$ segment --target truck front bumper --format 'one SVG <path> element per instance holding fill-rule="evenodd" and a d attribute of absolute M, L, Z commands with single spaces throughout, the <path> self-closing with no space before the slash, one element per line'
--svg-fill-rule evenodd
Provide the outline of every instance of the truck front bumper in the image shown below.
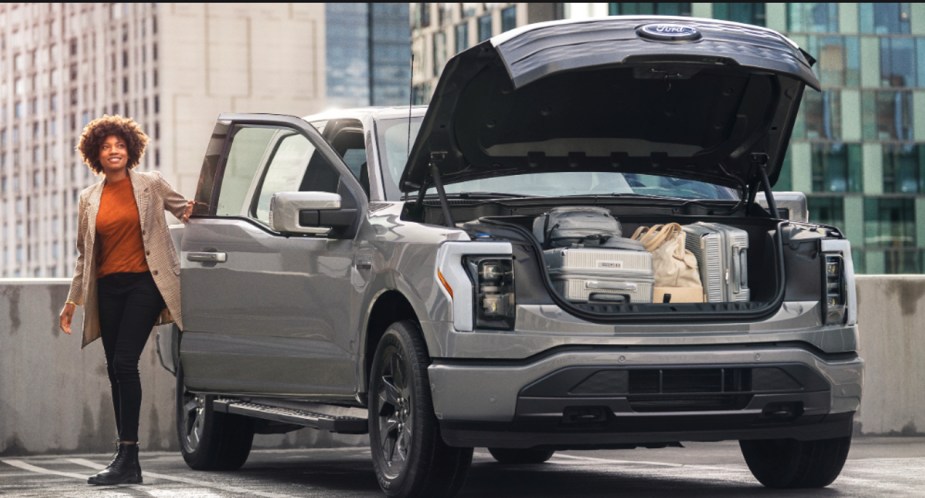
<path fill-rule="evenodd" d="M 851 435 L 852 418 L 860 403 L 863 362 L 856 354 L 832 355 L 824 358 L 802 347 L 763 347 L 740 346 L 683 348 L 567 347 L 521 361 L 483 361 L 435 360 L 429 368 L 433 405 L 446 442 L 454 446 L 529 447 L 543 446 L 561 448 L 602 447 L 667 443 L 686 440 L 715 440 L 776 438 L 819 439 Z"/>

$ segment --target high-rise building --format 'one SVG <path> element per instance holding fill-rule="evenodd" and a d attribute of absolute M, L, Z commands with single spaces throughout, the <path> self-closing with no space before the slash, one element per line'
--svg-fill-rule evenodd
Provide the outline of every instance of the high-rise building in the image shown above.
<path fill-rule="evenodd" d="M 429 101 L 444 65 L 452 55 L 494 36 L 519 26 L 563 18 L 562 3 L 419 3 L 411 5 L 413 68 L 412 78 L 413 86 L 412 98 L 415 104 L 423 104 Z"/>
<path fill-rule="evenodd" d="M 821 82 L 822 91 L 806 90 L 782 174 L 776 186 L 777 191 L 797 190 L 807 194 L 811 221 L 841 226 L 853 245 L 856 271 L 863 273 L 925 273 L 925 4 L 913 3 L 615 3 L 519 4 L 421 4 L 412 7 L 415 99 L 421 103 L 428 101 L 443 65 L 451 54 L 512 27 L 535 22 L 523 13 L 540 4 L 551 11 L 551 18 L 576 18 L 616 15 L 664 15 L 714 18 L 770 27 L 790 37 L 819 61 L 813 68 Z"/>
<path fill-rule="evenodd" d="M 327 89 L 326 95 L 328 104 L 343 107 L 408 104 L 410 91 L 410 45 L 409 4 L 389 3 L 329 3 L 325 5 L 326 19 L 326 48 L 328 64 L 326 69 Z"/>
<path fill-rule="evenodd" d="M 327 36 L 325 3 L 225 3 L 0 3 L 0 167 L 0 277 L 69 277 L 74 267 L 78 193 L 97 179 L 81 162 L 75 148 L 84 124 L 103 114 L 119 114 L 135 118 L 151 138 L 139 169 L 160 171 L 184 196 L 193 196 L 204 152 L 217 116 L 222 112 L 265 112 L 304 115 L 322 110 L 330 104 L 326 90 L 328 68 L 338 70 L 354 62 L 348 57 L 341 58 L 329 45 L 346 40 Z M 363 19 L 371 34 L 363 33 L 371 52 L 362 56 L 363 64 L 373 68 L 359 86 L 369 96 L 369 104 L 407 102 L 410 44 L 407 4 L 358 4 L 367 9 Z M 337 96 L 349 95 L 356 86 Z"/>

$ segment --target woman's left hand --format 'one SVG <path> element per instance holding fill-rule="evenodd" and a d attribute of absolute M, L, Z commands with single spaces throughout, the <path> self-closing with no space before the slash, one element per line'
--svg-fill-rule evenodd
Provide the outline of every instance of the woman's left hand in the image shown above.
<path fill-rule="evenodd" d="M 196 202 L 192 200 L 188 200 L 186 204 L 187 204 L 183 214 L 180 220 L 185 223 L 189 220 L 191 213 L 192 215 L 193 208 Z"/>

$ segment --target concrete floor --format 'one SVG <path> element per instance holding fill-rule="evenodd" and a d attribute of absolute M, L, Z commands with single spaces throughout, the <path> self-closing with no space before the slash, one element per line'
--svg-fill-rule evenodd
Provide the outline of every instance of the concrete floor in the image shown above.
<path fill-rule="evenodd" d="M 749 473 L 735 443 L 687 443 L 684 448 L 560 452 L 544 465 L 505 466 L 495 463 L 484 449 L 477 449 L 469 476 L 459 497 L 608 497 L 733 497 L 759 493 L 764 497 L 902 497 L 925 496 L 925 438 L 856 438 L 841 476 L 828 489 L 781 492 L 762 488 Z M 243 468 L 235 472 L 196 472 L 187 468 L 178 453 L 153 452 L 141 455 L 145 485 L 99 488 L 85 485 L 86 477 L 108 464 L 109 454 L 40 456 L 0 458 L 0 495 L 22 497 L 213 497 L 253 496 L 268 497 L 382 497 L 374 477 L 368 451 L 363 448 L 334 448 L 330 449 L 255 450 Z"/>

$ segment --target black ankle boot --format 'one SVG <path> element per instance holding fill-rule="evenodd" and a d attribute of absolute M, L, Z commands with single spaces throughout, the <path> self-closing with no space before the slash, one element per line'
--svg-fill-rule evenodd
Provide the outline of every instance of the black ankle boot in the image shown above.
<path fill-rule="evenodd" d="M 102 471 L 88 479 L 88 484 L 97 485 L 138 484 L 142 484 L 142 479 L 140 466 L 138 458 L 138 445 L 137 444 L 119 444 L 118 452 L 110 465 Z"/>

